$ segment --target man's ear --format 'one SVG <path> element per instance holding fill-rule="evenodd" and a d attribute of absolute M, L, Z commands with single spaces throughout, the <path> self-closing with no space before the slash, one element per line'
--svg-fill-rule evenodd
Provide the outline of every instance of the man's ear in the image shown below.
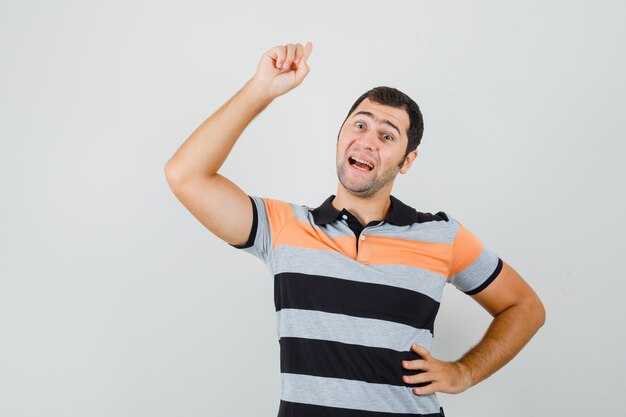
<path fill-rule="evenodd" d="M 404 174 L 408 171 L 418 154 L 418 150 L 413 150 L 405 157 L 404 162 L 401 168 L 400 169 L 400 174 Z"/>

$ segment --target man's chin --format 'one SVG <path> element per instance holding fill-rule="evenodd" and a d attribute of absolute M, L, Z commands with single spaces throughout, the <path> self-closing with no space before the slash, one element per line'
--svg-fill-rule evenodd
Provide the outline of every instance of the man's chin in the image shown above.
<path fill-rule="evenodd" d="M 356 196 L 363 197 L 368 197 L 372 195 L 376 192 L 371 186 L 371 184 L 359 184 L 359 185 L 347 183 L 340 180 L 342 185 L 345 190 Z"/>
<path fill-rule="evenodd" d="M 337 174 L 339 181 L 343 187 L 345 189 L 352 194 L 359 197 L 368 197 L 374 194 L 379 190 L 374 188 L 374 181 L 371 180 L 367 181 L 351 181 L 351 178 L 347 178 L 343 175 L 346 171 L 338 170 Z"/>

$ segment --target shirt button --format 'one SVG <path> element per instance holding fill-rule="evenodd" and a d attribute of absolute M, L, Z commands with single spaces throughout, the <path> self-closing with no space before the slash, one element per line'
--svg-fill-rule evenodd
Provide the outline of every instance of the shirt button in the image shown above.
<path fill-rule="evenodd" d="M 342 214 L 342 217 L 345 221 L 348 217 L 348 216 L 344 214 L 343 216 Z"/>
<path fill-rule="evenodd" d="M 365 240 L 366 238 L 366 237 L 363 233 L 360 238 L 361 240 Z"/>

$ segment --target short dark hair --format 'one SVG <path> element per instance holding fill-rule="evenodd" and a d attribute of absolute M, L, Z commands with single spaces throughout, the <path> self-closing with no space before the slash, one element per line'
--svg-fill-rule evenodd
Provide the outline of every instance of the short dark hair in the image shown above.
<path fill-rule="evenodd" d="M 416 102 L 407 95 L 396 88 L 384 86 L 378 86 L 362 94 L 354 103 L 348 113 L 341 126 L 342 127 L 350 115 L 358 106 L 363 100 L 367 98 L 371 101 L 381 104 L 404 109 L 408 114 L 410 123 L 406 133 L 408 140 L 407 147 L 403 159 L 420 144 L 423 135 L 424 125 L 422 114 L 419 107 Z"/>

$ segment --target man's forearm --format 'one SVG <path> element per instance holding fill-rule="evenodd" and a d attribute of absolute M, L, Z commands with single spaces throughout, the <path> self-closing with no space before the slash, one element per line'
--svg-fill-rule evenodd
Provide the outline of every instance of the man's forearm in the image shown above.
<path fill-rule="evenodd" d="M 543 306 L 538 299 L 526 304 L 513 306 L 495 316 L 481 341 L 455 362 L 460 365 L 465 378 L 469 381 L 470 386 L 477 384 L 498 370 L 511 360 L 526 344 L 543 324 L 544 319 Z"/>
<path fill-rule="evenodd" d="M 165 170 L 169 178 L 174 181 L 180 181 L 192 175 L 204 175 L 209 176 L 217 173 L 237 140 L 245 128 L 273 99 L 263 95 L 251 79 L 232 97 L 214 113 L 199 126 L 179 148 L 166 164 Z"/>

